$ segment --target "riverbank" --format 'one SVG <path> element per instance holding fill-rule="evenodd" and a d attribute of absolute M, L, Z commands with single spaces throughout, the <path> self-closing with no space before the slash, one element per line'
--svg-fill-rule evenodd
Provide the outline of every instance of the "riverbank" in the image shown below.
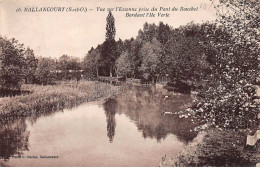
<path fill-rule="evenodd" d="M 221 131 L 216 129 L 210 129 L 204 132 L 203 137 L 197 138 L 182 151 L 178 156 L 173 158 L 169 161 L 162 161 L 161 166 L 187 167 L 248 167 L 255 167 L 259 161 L 256 155 L 258 151 L 257 147 L 252 147 L 246 146 L 246 134 L 243 132 L 235 132 L 231 130 L 225 130 Z"/>
<path fill-rule="evenodd" d="M 118 94 L 120 88 L 112 85 L 98 82 L 84 81 L 77 83 L 74 81 L 68 81 L 64 82 L 59 82 L 55 85 L 46 85 L 48 86 L 34 85 L 26 84 L 22 86 L 22 90 L 27 90 L 33 92 L 30 94 L 19 96 L 3 98 L 0 103 L 0 122 L 10 121 L 17 118 L 27 116 L 44 113 L 57 111 L 66 108 L 71 108 L 85 102 L 92 101 L 99 99 L 103 97 L 109 97 Z"/>
<path fill-rule="evenodd" d="M 8 166 L 1 162 L 0 163 L 0 167 L 8 167 Z"/>

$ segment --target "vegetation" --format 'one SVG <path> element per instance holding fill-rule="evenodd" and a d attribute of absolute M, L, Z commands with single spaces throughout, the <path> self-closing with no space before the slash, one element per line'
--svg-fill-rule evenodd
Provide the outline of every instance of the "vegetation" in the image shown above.
<path fill-rule="evenodd" d="M 0 37 L 0 89 L 7 89 L 11 88 L 14 89 L 19 89 L 22 83 L 22 78 L 23 58 L 23 51 L 24 53 L 23 45 L 18 43 L 17 40 L 13 39 L 12 40 L 8 40 L 5 38 Z"/>
<path fill-rule="evenodd" d="M 188 84 L 191 86 L 199 86 L 203 80 L 204 73 L 208 72 L 209 68 L 208 64 L 210 56 L 206 56 L 206 49 L 199 42 L 205 39 L 206 35 L 203 31 L 205 25 L 213 25 L 209 23 L 202 25 L 191 23 L 186 26 L 182 26 L 176 29 L 172 29 L 171 27 L 160 22 L 159 25 L 145 23 L 143 29 L 139 31 L 138 36 L 129 40 L 122 41 L 121 38 L 117 41 L 107 39 L 104 43 L 97 46 L 97 48 L 92 48 L 85 57 L 83 63 L 83 67 L 87 77 L 104 76 L 108 76 L 107 72 L 111 72 L 109 66 L 113 67 L 112 72 L 110 75 L 128 77 L 142 79 L 146 81 L 156 82 L 167 76 L 169 77 L 170 82 L 176 86 L 180 86 L 180 84 Z M 111 58 L 107 56 L 111 54 Z"/>
<path fill-rule="evenodd" d="M 9 167 L 4 164 L 5 163 L 0 162 L 0 167 Z"/>
<path fill-rule="evenodd" d="M 210 75 L 206 77 L 207 83 L 207 87 L 199 93 L 203 99 L 195 103 L 195 108 L 190 113 L 195 117 L 204 119 L 205 121 L 218 128 L 244 129 L 253 130 L 258 127 L 259 123 L 257 116 L 259 112 L 259 107 L 257 91 L 256 80 L 259 75 L 258 67 L 259 49 L 259 36 L 259 23 L 260 19 L 257 11 L 259 11 L 259 3 L 255 1 L 249 3 L 241 0 L 237 3 L 227 0 L 225 1 L 220 1 L 220 4 L 216 6 L 217 9 L 224 8 L 227 13 L 222 13 L 218 11 L 220 25 L 218 30 L 216 27 L 205 29 L 208 38 L 207 43 L 207 48 L 212 49 L 210 53 L 212 55 L 213 63 L 210 68 L 214 71 Z"/>
<path fill-rule="evenodd" d="M 177 157 L 173 158 L 169 161 L 165 161 L 165 158 L 162 159 L 161 166 L 165 166 L 188 167 L 203 167 L 207 166 L 220 167 L 248 167 L 255 166 L 258 161 L 256 157 L 257 149 L 244 149 L 245 134 L 241 132 L 235 132 L 227 130 L 228 131 L 220 131 L 215 129 L 211 129 L 206 132 L 200 133 L 197 138 L 196 138 L 188 145 L 186 147 Z"/>
<path fill-rule="evenodd" d="M 94 79 L 100 76 L 119 76 L 138 79 L 148 82 L 156 83 L 167 77 L 168 84 L 167 88 L 173 87 L 180 92 L 195 90 L 198 94 L 192 106 L 179 114 L 183 114 L 199 119 L 203 123 L 208 123 L 211 127 L 215 127 L 221 131 L 215 132 L 230 138 L 230 133 L 226 134 L 220 130 L 226 129 L 249 131 L 259 128 L 259 104 L 256 84 L 259 76 L 259 30 L 260 16 L 258 15 L 260 6 L 258 1 L 230 0 L 211 0 L 218 17 L 215 22 L 199 24 L 191 23 L 174 29 L 160 21 L 159 25 L 145 23 L 136 37 L 128 40 L 115 40 L 116 31 L 115 20 L 110 10 L 106 20 L 106 38 L 103 43 L 89 50 L 83 61 L 71 56 L 63 55 L 58 60 L 42 57 L 35 57 L 33 52 L 30 48 L 24 49 L 22 44 L 18 44 L 17 40 L 0 37 L 0 89 L 20 90 L 23 82 L 45 85 L 47 86 L 32 85 L 22 85 L 26 90 L 32 90 L 33 94 L 8 98 L 0 102 L 0 116 L 1 120 L 11 119 L 23 116 L 53 111 L 74 106 L 85 101 L 90 101 L 109 94 L 117 92 L 116 87 L 104 84 L 83 81 L 78 83 L 84 74 L 85 78 Z M 65 84 L 59 84 L 52 86 L 57 80 L 67 80 L 76 79 L 77 83 L 71 85 Z M 231 152 L 240 155 L 240 151 L 232 150 L 232 146 L 227 144 L 228 148 L 222 147 L 224 153 Z M 207 151 L 206 155 L 216 151 L 201 146 L 197 148 Z M 219 145 L 218 140 L 215 141 L 211 139 L 207 141 L 214 146 Z M 200 166 L 204 166 L 203 161 L 207 157 L 203 154 Z M 110 138 L 112 142 L 114 133 L 112 125 Z M 216 162 L 206 159 L 214 165 L 218 166 L 220 162 Z M 244 160 L 236 159 L 242 164 L 249 165 Z M 109 117 L 108 121 L 114 122 L 113 117 Z M 187 162 L 183 165 L 198 165 Z M 226 156 L 218 155 L 220 160 Z"/>
<path fill-rule="evenodd" d="M 199 100 L 196 100 L 192 109 L 188 114 L 207 122 L 214 126 L 222 128 L 248 129 L 252 129 L 258 126 L 259 122 L 257 118 L 259 111 L 259 105 L 256 100 L 257 96 L 256 78 L 258 77 L 259 39 L 255 38 L 259 36 L 259 17 L 257 14 L 259 7 L 256 2 L 248 3 L 243 1 L 236 3 L 228 1 L 221 1 L 215 7 L 220 18 L 214 23 L 208 23 L 198 24 L 190 23 L 184 26 L 174 29 L 162 23 L 158 25 L 145 23 L 143 29 L 139 31 L 138 36 L 134 39 L 114 42 L 106 40 L 103 44 L 99 45 L 95 50 L 93 47 L 85 58 L 85 64 L 92 68 L 92 76 L 104 75 L 101 67 L 116 66 L 115 73 L 118 75 L 127 77 L 140 78 L 146 81 L 156 82 L 168 75 L 169 81 L 168 85 L 177 87 L 181 93 L 191 89 L 199 91 Z M 106 64 L 107 56 L 103 52 L 108 50 L 108 46 L 114 49 L 108 54 L 114 54 Z M 223 8 L 230 13 L 221 14 L 219 8 Z M 247 27 L 244 23 L 250 23 Z M 116 56 L 116 52 L 121 54 Z"/>
<path fill-rule="evenodd" d="M 39 58 L 39 61 L 36 69 L 35 72 L 36 83 L 44 85 L 50 84 L 54 84 L 53 83 L 56 77 L 55 70 L 56 72 L 55 61 L 53 59 L 49 58 Z"/>
<path fill-rule="evenodd" d="M 256 82 L 259 75 L 258 67 L 259 63 L 259 28 L 260 18 L 258 14 L 259 10 L 259 1 L 246 1 L 240 0 L 235 2 L 231 0 L 217 1 L 211 0 L 216 9 L 219 17 L 217 20 L 219 26 L 215 25 L 213 29 L 206 27 L 205 30 L 208 35 L 206 41 L 202 42 L 206 49 L 211 49 L 205 54 L 210 54 L 212 57 L 210 69 L 214 71 L 210 75 L 206 77 L 207 82 L 205 90 L 200 91 L 201 99 L 197 101 L 192 109 L 187 109 L 187 114 L 191 114 L 191 116 L 200 119 L 217 128 L 208 130 L 206 136 L 192 148 L 188 148 L 175 159 L 173 161 L 171 165 L 176 166 L 255 166 L 258 161 L 256 157 L 257 149 L 250 150 L 245 149 L 246 134 L 247 135 L 259 128 L 259 121 L 258 117 L 259 111 L 259 105 Z M 218 27 L 221 29 L 216 29 Z"/>
<path fill-rule="evenodd" d="M 0 48 L 1 46 L 0 55 L 0 90 L 20 90 L 22 83 L 31 84 L 43 84 L 41 85 L 53 84 L 57 80 L 64 80 L 75 79 L 79 80 L 81 73 L 81 63 L 78 58 L 65 55 L 61 56 L 58 61 L 51 58 L 41 57 L 35 57 L 33 50 L 28 47 L 25 51 L 23 44 L 19 44 L 17 40 L 13 39 L 9 40 L 0 36 Z"/>
<path fill-rule="evenodd" d="M 66 55 L 61 56 L 58 60 L 41 57 L 35 57 L 33 51 L 29 48 L 25 49 L 15 39 L 9 40 L 5 38 L 1 38 L 0 77 L 0 87 L 10 89 L 19 89 L 24 79 L 24 83 L 33 83 L 45 85 L 52 84 L 57 80 L 81 79 L 83 75 L 88 78 L 94 79 L 98 76 L 119 76 L 142 79 L 144 81 L 158 82 L 167 76 L 168 86 L 172 86 L 180 92 L 190 91 L 192 89 L 199 91 L 199 100 L 196 100 L 192 108 L 186 112 L 194 117 L 200 118 L 214 126 L 221 128 L 245 128 L 252 129 L 258 126 L 259 122 L 256 118 L 259 110 L 259 105 L 256 100 L 258 98 L 256 93 L 257 89 L 256 85 L 259 74 L 258 68 L 259 48 L 259 17 L 257 14 L 259 7 L 258 2 L 253 1 L 249 3 L 242 1 L 238 3 L 228 0 L 218 2 L 215 6 L 217 13 L 219 17 L 215 23 L 208 23 L 198 24 L 190 23 L 175 29 L 161 22 L 157 25 L 145 23 L 142 30 L 139 30 L 137 37 L 129 40 L 122 41 L 121 39 L 115 41 L 116 30 L 115 27 L 115 19 L 110 10 L 107 17 L 106 32 L 106 40 L 96 48 L 92 48 L 82 62 L 77 58 Z M 225 8 L 225 13 L 221 13 L 219 8 Z M 212 0 L 214 6 L 216 1 Z"/>
<path fill-rule="evenodd" d="M 67 80 L 75 78 L 79 79 L 79 74 L 75 74 L 75 75 L 70 71 L 74 71 L 74 73 L 78 73 L 81 69 L 81 64 L 79 58 L 66 55 L 62 55 L 54 65 L 56 64 L 56 68 L 55 69 L 60 71 L 60 73 L 57 73 L 57 79 L 62 80 Z"/>
<path fill-rule="evenodd" d="M 59 110 L 66 108 L 70 108 L 87 101 L 92 101 L 98 98 L 105 97 L 112 95 L 117 94 L 118 88 L 109 84 L 100 83 L 94 82 L 83 81 L 78 84 L 73 81 L 68 82 L 62 82 L 54 86 L 48 85 L 44 86 L 38 85 L 23 85 L 23 90 L 33 91 L 32 93 L 27 95 L 22 96 L 18 96 L 7 98 L 1 101 L 0 106 L 0 121 L 8 121 L 26 116 L 35 115 L 51 112 Z"/>
<path fill-rule="evenodd" d="M 25 64 L 23 68 L 24 75 L 25 79 L 25 83 L 29 84 L 30 83 L 34 83 L 36 81 L 36 77 L 35 73 L 37 68 L 38 60 L 35 56 L 33 50 L 29 48 L 27 48 L 27 50 L 25 52 L 24 56 Z"/>

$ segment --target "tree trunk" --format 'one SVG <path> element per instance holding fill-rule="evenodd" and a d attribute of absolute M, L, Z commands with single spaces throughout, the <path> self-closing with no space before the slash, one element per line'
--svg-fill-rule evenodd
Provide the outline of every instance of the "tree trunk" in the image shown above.
<path fill-rule="evenodd" d="M 118 81 L 118 77 L 117 70 L 115 67 L 115 73 Z"/>
<path fill-rule="evenodd" d="M 155 84 L 155 80 L 153 75 L 152 78 L 152 84 Z"/>
<path fill-rule="evenodd" d="M 110 67 L 110 77 L 112 77 L 112 67 Z"/>
<path fill-rule="evenodd" d="M 96 67 L 96 72 L 98 78 L 99 76 L 98 67 L 97 69 Z"/>

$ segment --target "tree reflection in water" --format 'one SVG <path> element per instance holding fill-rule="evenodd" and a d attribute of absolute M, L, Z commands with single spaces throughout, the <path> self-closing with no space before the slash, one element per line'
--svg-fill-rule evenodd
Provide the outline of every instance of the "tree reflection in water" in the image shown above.
<path fill-rule="evenodd" d="M 11 122 L 5 123 L 3 124 L 2 122 L 0 125 L 0 159 L 7 160 L 12 156 L 15 155 L 20 155 L 24 152 L 22 151 L 28 151 L 28 147 L 29 133 L 26 129 L 27 129 L 25 119 L 22 119 Z"/>
<path fill-rule="evenodd" d="M 197 136 L 197 132 L 192 131 L 198 124 L 192 122 L 190 118 L 179 118 L 178 115 L 162 115 L 166 111 L 175 112 L 180 111 L 185 109 L 184 103 L 185 104 L 191 103 L 192 99 L 190 95 L 176 95 L 163 89 L 158 89 L 154 86 L 150 87 L 142 87 L 134 86 L 128 90 L 122 95 L 118 96 L 116 99 L 111 99 L 104 103 L 104 106 L 107 119 L 107 132 L 110 142 L 112 142 L 115 134 L 115 128 L 116 124 L 115 119 L 115 113 L 123 113 L 132 120 L 134 121 L 138 129 L 142 134 L 143 138 L 150 138 L 155 139 L 159 142 L 164 139 L 170 134 L 176 135 L 179 140 L 183 142 L 187 143 L 191 141 Z M 168 98 L 164 98 L 167 94 Z"/>
<path fill-rule="evenodd" d="M 116 121 L 115 117 L 116 113 L 120 113 L 125 114 L 128 118 L 134 122 L 138 129 L 142 134 L 143 138 L 150 138 L 155 139 L 159 142 L 165 139 L 170 133 L 176 136 L 180 141 L 187 142 L 191 141 L 197 134 L 195 131 L 189 132 L 197 125 L 192 123 L 190 119 L 180 118 L 176 115 L 163 115 L 163 112 L 168 111 L 173 112 L 183 110 L 185 103 L 190 103 L 192 99 L 189 95 L 174 95 L 164 90 L 153 87 L 132 87 L 123 94 L 118 96 L 114 99 L 110 99 L 104 103 L 104 108 L 106 117 L 107 129 L 107 137 L 112 144 L 115 135 Z M 26 126 L 26 118 L 32 125 L 41 116 L 48 116 L 53 115 L 50 113 L 43 114 L 34 114 L 29 117 L 25 118 L 13 119 L 16 121 L 0 123 L 0 159 L 6 160 L 15 155 L 21 155 L 23 152 L 28 150 L 28 145 L 29 133 Z M 164 98 L 166 94 L 169 98 Z"/>
<path fill-rule="evenodd" d="M 41 116 L 47 117 L 52 115 L 56 113 L 54 112 L 46 112 L 42 111 L 42 112 L 35 114 L 31 114 L 30 116 L 26 117 L 9 117 L 9 119 L 3 120 L 0 121 L 0 160 L 2 159 L 6 161 L 7 160 L 11 157 L 15 155 L 18 156 L 22 155 L 24 151 L 29 151 L 29 149 L 28 142 L 30 133 L 27 129 L 26 120 L 32 125 L 37 122 L 38 118 L 43 117 Z"/>
<path fill-rule="evenodd" d="M 56 112 L 43 112 L 36 114 L 31 114 L 30 116 L 26 117 L 10 117 L 10 121 L 5 121 L 1 120 L 0 123 L 0 160 L 2 159 L 6 161 L 7 160 L 11 157 L 15 155 L 18 156 L 22 155 L 24 151 L 29 151 L 29 149 L 28 142 L 30 133 L 27 129 L 26 120 L 32 125 L 37 122 L 38 118 L 43 117 L 41 116 L 47 117 L 52 115 Z"/>
<path fill-rule="evenodd" d="M 112 143 L 115 135 L 115 131 L 116 123 L 115 116 L 116 112 L 117 102 L 115 99 L 111 99 L 107 101 L 104 104 L 104 108 L 106 117 L 107 127 L 107 135 L 109 139 L 110 143 Z"/>

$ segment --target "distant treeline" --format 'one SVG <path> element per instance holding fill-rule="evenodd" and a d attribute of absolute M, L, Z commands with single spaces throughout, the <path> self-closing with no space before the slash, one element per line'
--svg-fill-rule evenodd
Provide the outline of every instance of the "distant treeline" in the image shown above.
<path fill-rule="evenodd" d="M 23 83 L 42 84 L 44 85 L 49 84 L 53 84 L 55 80 L 70 79 L 79 79 L 81 75 L 82 71 L 82 64 L 79 58 L 63 55 L 57 60 L 51 58 L 41 57 L 35 57 L 33 50 L 29 48 L 25 49 L 22 44 L 19 44 L 17 40 L 13 39 L 10 40 L 6 38 L 0 37 L 0 45 L 1 49 L 0 54 L 0 89 L 19 89 Z"/>

